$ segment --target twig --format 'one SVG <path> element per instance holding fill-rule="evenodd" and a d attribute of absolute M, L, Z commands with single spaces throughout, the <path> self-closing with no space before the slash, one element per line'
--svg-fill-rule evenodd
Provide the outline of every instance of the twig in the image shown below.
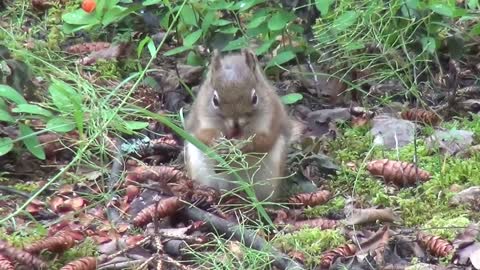
<path fill-rule="evenodd" d="M 232 236 L 237 240 L 243 242 L 248 246 L 258 250 L 265 250 L 269 248 L 270 254 L 273 260 L 273 265 L 281 269 L 292 270 L 304 270 L 303 266 L 293 260 L 273 247 L 270 247 L 267 241 L 259 236 L 255 231 L 241 227 L 235 223 L 227 221 L 205 211 L 195 207 L 186 207 L 183 211 L 185 215 L 192 219 L 197 220 L 205 221 L 210 228 L 221 233 L 227 234 L 226 238 L 230 238 Z"/>
<path fill-rule="evenodd" d="M 31 195 L 21 191 L 17 190 L 16 189 L 5 186 L 0 185 L 0 191 L 4 191 L 4 192 L 13 194 L 21 196 L 28 199 Z"/>

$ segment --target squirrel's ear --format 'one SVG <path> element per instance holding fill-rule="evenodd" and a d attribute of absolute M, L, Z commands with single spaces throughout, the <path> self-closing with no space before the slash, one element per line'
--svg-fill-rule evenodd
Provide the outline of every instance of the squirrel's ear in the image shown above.
<path fill-rule="evenodd" d="M 217 70 L 221 68 L 221 57 L 219 52 L 218 49 L 216 49 L 213 51 L 213 55 L 211 59 L 211 66 L 213 71 Z"/>
<path fill-rule="evenodd" d="M 245 58 L 246 63 L 250 68 L 254 72 L 257 64 L 257 59 L 254 52 L 252 50 L 248 49 L 242 49 L 242 54 Z"/>

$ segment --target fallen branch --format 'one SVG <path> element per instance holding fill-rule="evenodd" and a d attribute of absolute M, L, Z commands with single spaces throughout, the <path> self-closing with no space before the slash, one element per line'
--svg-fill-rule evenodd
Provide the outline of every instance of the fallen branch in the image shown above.
<path fill-rule="evenodd" d="M 255 231 L 244 228 L 233 222 L 227 221 L 205 211 L 195 207 L 186 207 L 183 211 L 186 216 L 194 220 L 198 220 L 205 221 L 207 226 L 209 226 L 212 230 L 227 234 L 225 237 L 229 239 L 232 235 L 238 241 L 245 243 L 245 245 L 253 248 L 257 250 L 265 250 L 269 246 L 268 242 L 259 236 Z M 269 251 L 273 260 L 273 265 L 281 269 L 290 270 L 302 270 L 305 268 L 273 247 L 269 247 Z"/>

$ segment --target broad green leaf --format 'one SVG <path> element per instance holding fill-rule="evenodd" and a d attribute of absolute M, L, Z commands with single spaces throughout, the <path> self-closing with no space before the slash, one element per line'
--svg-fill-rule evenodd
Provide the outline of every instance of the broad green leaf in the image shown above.
<path fill-rule="evenodd" d="M 342 31 L 353 25 L 356 21 L 359 14 L 355 11 L 347 11 L 335 19 L 332 25 L 332 28 L 337 31 Z"/>
<path fill-rule="evenodd" d="M 242 12 L 247 10 L 258 4 L 263 3 L 266 1 L 264 0 L 245 0 L 243 1 L 238 1 L 233 8 L 236 9 L 237 9 Z"/>
<path fill-rule="evenodd" d="M 291 13 L 284 11 L 278 11 L 280 12 L 276 12 L 268 22 L 268 27 L 271 31 L 275 31 L 283 29 L 285 26 L 295 18 L 295 15 Z"/>
<path fill-rule="evenodd" d="M 6 137 L 4 138 L 0 138 L 0 156 L 2 156 L 6 154 L 11 151 L 13 147 L 13 142 L 11 138 Z"/>
<path fill-rule="evenodd" d="M 234 5 L 234 3 L 230 2 L 226 2 L 222 0 L 215 0 L 217 1 L 212 1 L 210 5 L 209 6 L 210 9 L 219 10 L 231 10 L 231 9 Z"/>
<path fill-rule="evenodd" d="M 223 33 L 228 34 L 234 34 L 238 32 L 239 30 L 239 28 L 234 26 L 229 26 L 222 28 L 217 31 Z"/>
<path fill-rule="evenodd" d="M 26 104 L 27 102 L 21 94 L 11 87 L 7 85 L 4 85 L 0 84 L 0 97 L 2 97 L 10 100 L 16 104 L 18 105 L 21 104 Z"/>
<path fill-rule="evenodd" d="M 5 110 L 9 109 L 8 108 L 8 106 L 7 103 L 3 100 L 5 99 L 0 98 L 0 109 Z"/>
<path fill-rule="evenodd" d="M 107 12 L 105 13 L 103 19 L 102 17 L 102 22 L 103 26 L 106 26 L 116 21 L 118 21 L 130 13 L 129 9 L 124 7 L 118 6 L 114 6 Z"/>
<path fill-rule="evenodd" d="M 416 10 L 418 8 L 419 4 L 419 0 L 406 0 L 405 3 L 406 4 L 408 8 Z"/>
<path fill-rule="evenodd" d="M 55 132 L 64 133 L 71 131 L 75 129 L 75 124 L 72 120 L 62 118 L 58 117 L 60 118 L 54 118 L 48 121 L 46 125 L 47 129 Z"/>
<path fill-rule="evenodd" d="M 231 51 L 236 50 L 247 47 L 248 45 L 247 39 L 245 37 L 241 37 L 239 38 L 231 41 L 221 50 L 224 51 Z"/>
<path fill-rule="evenodd" d="M 262 55 L 268 51 L 272 45 L 276 40 L 275 39 L 271 39 L 264 42 L 264 43 L 255 50 L 255 54 L 258 55 Z"/>
<path fill-rule="evenodd" d="M 433 3 L 429 6 L 432 11 L 441 15 L 449 17 L 453 17 L 454 15 L 455 9 L 453 6 L 449 6 L 445 4 L 441 3 Z"/>
<path fill-rule="evenodd" d="M 163 0 L 147 0 L 143 1 L 142 5 L 145 6 L 153 5 L 156 4 L 163 3 Z"/>
<path fill-rule="evenodd" d="M 182 20 L 186 25 L 197 26 L 196 14 L 191 5 L 185 5 L 182 10 L 180 14 Z"/>
<path fill-rule="evenodd" d="M 473 10 L 474 9 L 478 9 L 480 7 L 479 5 L 479 1 L 477 0 L 467 0 L 467 4 L 468 8 Z"/>
<path fill-rule="evenodd" d="M 148 50 L 152 58 L 156 56 L 156 48 L 153 40 L 150 40 L 147 45 Z"/>
<path fill-rule="evenodd" d="M 133 130 L 140 130 L 145 128 L 148 127 L 149 123 L 148 122 L 136 121 L 125 121 L 125 124 L 128 129 Z"/>
<path fill-rule="evenodd" d="M 182 47 L 178 47 L 170 50 L 164 53 L 164 56 L 170 56 L 184 52 L 193 48 L 185 46 L 180 46 Z"/>
<path fill-rule="evenodd" d="M 471 29 L 470 32 L 471 35 L 480 35 L 480 23 L 475 24 Z"/>
<path fill-rule="evenodd" d="M 287 50 L 289 51 L 284 51 L 278 54 L 270 60 L 271 61 L 267 64 L 267 68 L 277 65 L 280 65 L 289 61 L 295 58 L 295 54 L 293 51 Z"/>
<path fill-rule="evenodd" d="M 23 124 L 19 124 L 19 128 L 21 137 L 24 144 L 29 151 L 36 157 L 43 160 L 45 159 L 45 153 L 43 147 L 41 146 L 39 141 L 36 135 L 33 135 L 34 132 L 30 127 Z"/>
<path fill-rule="evenodd" d="M 64 82 L 59 80 L 54 79 L 48 90 L 51 96 L 53 104 L 61 111 L 64 112 L 73 112 L 75 104 L 80 105 L 82 101 L 82 97 L 68 84 Z"/>
<path fill-rule="evenodd" d="M 194 51 L 190 51 L 187 56 L 187 60 L 186 61 L 188 65 L 195 66 L 200 66 L 202 65 L 204 61 L 203 61 L 202 57 L 198 56 Z"/>
<path fill-rule="evenodd" d="M 232 24 L 232 22 L 228 20 L 222 19 L 217 19 L 219 20 L 214 20 L 212 23 L 212 25 L 219 26 L 223 26 L 227 25 Z"/>
<path fill-rule="evenodd" d="M 316 8 L 317 8 L 319 12 L 320 10 L 321 16 L 325 16 L 327 15 L 331 5 L 336 1 L 332 0 L 316 0 L 315 3 Z"/>
<path fill-rule="evenodd" d="M 430 37 L 424 37 L 422 38 L 421 39 L 421 43 L 424 51 L 426 51 L 432 54 L 435 52 L 436 48 L 436 43 L 434 38 Z"/>
<path fill-rule="evenodd" d="M 146 36 L 145 38 L 140 41 L 137 47 L 137 58 L 140 58 L 144 48 L 146 44 L 152 40 L 149 36 Z"/>
<path fill-rule="evenodd" d="M 303 95 L 299 93 L 291 93 L 286 95 L 285 95 L 281 97 L 281 101 L 286 105 L 293 104 L 303 99 Z"/>
<path fill-rule="evenodd" d="M 6 111 L 2 109 L 0 109 L 0 121 L 8 122 L 13 123 L 15 122 L 15 119 Z"/>
<path fill-rule="evenodd" d="M 66 34 L 70 34 L 79 31 L 83 29 L 86 29 L 91 27 L 94 25 L 77 25 L 67 24 L 65 23 L 62 28 L 62 31 Z"/>
<path fill-rule="evenodd" d="M 201 27 L 203 31 L 203 33 L 207 33 L 210 26 L 217 18 L 216 12 L 212 11 L 209 11 L 203 18 L 202 24 Z"/>
<path fill-rule="evenodd" d="M 88 13 L 86 12 L 82 9 L 78 9 L 74 11 L 73 12 L 67 13 L 62 16 L 63 21 L 66 23 L 74 25 L 92 25 L 99 24 L 100 22 L 97 18 L 94 13 Z"/>
<path fill-rule="evenodd" d="M 267 19 L 268 15 L 266 15 L 264 16 L 258 17 L 251 20 L 246 26 L 246 28 L 251 29 L 251 28 L 255 28 L 257 27 Z"/>
<path fill-rule="evenodd" d="M 12 109 L 13 112 L 18 113 L 27 113 L 37 115 L 41 115 L 47 117 L 52 117 L 53 115 L 50 111 L 43 108 L 37 105 L 31 104 L 21 104 L 16 107 L 17 108 Z"/>
<path fill-rule="evenodd" d="M 198 41 L 202 34 L 202 30 L 198 30 L 192 33 L 191 33 L 184 38 L 183 43 L 184 46 L 190 47 L 192 46 Z"/>

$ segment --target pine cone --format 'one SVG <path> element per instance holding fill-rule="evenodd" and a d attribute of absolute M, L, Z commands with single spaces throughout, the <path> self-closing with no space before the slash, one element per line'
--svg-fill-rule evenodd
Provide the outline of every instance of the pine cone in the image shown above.
<path fill-rule="evenodd" d="M 401 115 L 402 118 L 407 120 L 414 121 L 434 126 L 438 124 L 441 120 L 438 116 L 438 115 L 431 111 L 429 111 L 422 109 L 418 109 L 414 108 L 416 109 L 412 109 L 405 111 L 402 112 Z"/>
<path fill-rule="evenodd" d="M 71 262 L 61 268 L 60 270 L 95 270 L 97 266 L 97 261 L 95 257 L 85 257 Z"/>
<path fill-rule="evenodd" d="M 334 262 L 337 258 L 342 257 L 353 256 L 357 252 L 357 248 L 356 245 L 352 244 L 346 244 L 331 250 L 324 252 L 322 255 L 320 262 L 321 267 L 324 268 L 328 269 Z"/>
<path fill-rule="evenodd" d="M 140 227 L 145 225 L 152 221 L 156 214 L 159 218 L 163 218 L 175 214 L 183 205 L 182 201 L 177 197 L 169 197 L 151 205 L 144 209 L 134 218 L 133 222 L 135 226 Z"/>
<path fill-rule="evenodd" d="M 289 202 L 295 204 L 299 204 L 303 206 L 314 206 L 326 203 L 330 198 L 331 193 L 329 191 L 325 190 L 318 190 L 318 191 L 310 193 L 304 193 L 298 194 L 289 198 Z"/>
<path fill-rule="evenodd" d="M 368 163 L 367 168 L 370 173 L 375 176 L 383 177 L 384 181 L 393 183 L 399 186 L 403 186 L 412 185 L 416 183 L 417 177 L 419 181 L 428 181 L 431 177 L 429 173 L 421 169 L 417 168 L 414 164 L 405 162 L 384 159 L 380 160 L 375 160 Z"/>
<path fill-rule="evenodd" d="M 136 167 L 132 169 L 127 172 L 127 176 L 126 178 L 127 182 L 144 182 L 147 180 L 151 180 L 160 183 L 166 183 L 180 179 L 185 177 L 185 175 L 182 171 L 170 166 L 142 166 L 140 167 Z"/>
<path fill-rule="evenodd" d="M 7 242 L 0 240 L 0 254 L 10 259 L 18 262 L 27 266 L 31 266 L 32 268 L 39 269 L 47 269 L 48 265 L 44 262 L 38 258 L 31 254 L 25 251 L 16 248 L 9 245 Z"/>
<path fill-rule="evenodd" d="M 13 262 L 9 259 L 1 254 L 0 255 L 0 270 L 15 270 Z"/>
<path fill-rule="evenodd" d="M 432 255 L 438 257 L 445 257 L 452 253 L 454 249 L 453 245 L 449 242 L 437 236 L 435 236 L 419 232 L 417 235 L 417 240 L 420 244 L 423 247 Z"/>
<path fill-rule="evenodd" d="M 54 253 L 61 253 L 73 247 L 76 243 L 74 238 L 70 234 L 66 233 L 58 233 L 60 234 L 50 237 L 44 239 L 27 246 L 24 250 L 30 253 L 34 254 L 38 254 L 43 250 L 47 250 Z"/>

